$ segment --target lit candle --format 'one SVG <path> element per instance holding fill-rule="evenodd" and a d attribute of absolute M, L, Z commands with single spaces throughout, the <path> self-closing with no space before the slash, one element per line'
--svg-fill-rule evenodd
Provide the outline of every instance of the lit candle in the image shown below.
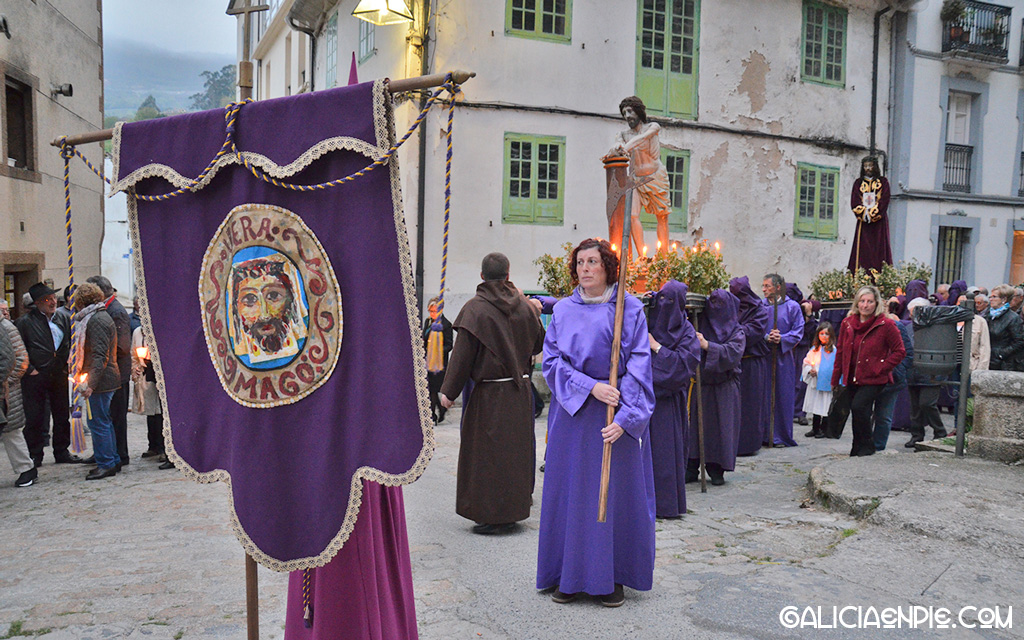
<path fill-rule="evenodd" d="M 720 243 L 716 241 L 714 245 L 715 247 L 715 251 L 716 253 L 720 253 Z"/>
<path fill-rule="evenodd" d="M 615 244 L 613 242 L 611 245 L 612 250 L 616 252 L 618 251 L 618 250 Z"/>
<path fill-rule="evenodd" d="M 647 245 L 644 245 L 642 248 L 642 253 L 643 257 L 646 257 L 648 249 Z"/>
<path fill-rule="evenodd" d="M 660 250 L 662 247 L 662 243 L 659 239 L 657 242 L 657 248 L 660 252 Z"/>
<path fill-rule="evenodd" d="M 672 243 L 672 248 L 673 252 L 676 252 L 678 250 L 678 246 L 677 243 Z"/>
<path fill-rule="evenodd" d="M 140 346 L 136 348 L 136 355 L 140 360 L 144 360 L 148 358 L 148 348 L 145 346 Z"/>
<path fill-rule="evenodd" d="M 79 377 L 79 383 L 84 384 L 86 383 L 88 377 L 88 373 L 82 373 Z"/>

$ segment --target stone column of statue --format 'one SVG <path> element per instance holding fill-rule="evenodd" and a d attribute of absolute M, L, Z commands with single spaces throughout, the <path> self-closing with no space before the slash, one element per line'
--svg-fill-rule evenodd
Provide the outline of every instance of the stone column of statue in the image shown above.
<path fill-rule="evenodd" d="M 887 212 L 890 198 L 890 188 L 888 180 L 881 175 L 876 157 L 868 156 L 862 160 L 861 176 L 854 183 L 851 195 L 851 207 L 857 219 L 857 226 L 852 251 L 847 268 L 852 272 L 859 268 L 881 270 L 883 264 L 892 264 L 892 259 Z"/>
<path fill-rule="evenodd" d="M 645 106 L 641 99 L 631 95 L 620 102 L 619 111 L 630 128 L 617 134 L 615 144 L 605 157 L 624 156 L 629 158 L 631 170 L 638 181 L 650 176 L 650 180 L 636 188 L 632 201 L 631 239 L 638 255 L 644 245 L 643 232 L 639 216 L 641 208 L 657 218 L 657 236 L 660 243 L 660 251 L 667 252 L 669 243 L 668 218 L 670 211 L 668 178 L 666 169 L 660 158 L 660 124 L 648 122 Z M 609 236 L 613 242 L 621 237 L 623 220 L 621 210 L 617 210 L 609 222 Z"/>

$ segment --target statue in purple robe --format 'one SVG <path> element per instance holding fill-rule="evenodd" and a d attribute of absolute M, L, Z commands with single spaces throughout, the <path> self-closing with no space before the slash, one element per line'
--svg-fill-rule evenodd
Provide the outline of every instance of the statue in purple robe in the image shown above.
<path fill-rule="evenodd" d="M 762 429 L 767 422 L 770 405 L 768 401 L 770 374 L 770 348 L 764 337 L 771 329 L 771 311 L 762 304 L 761 298 L 752 291 L 747 275 L 731 279 L 729 286 L 729 291 L 739 299 L 739 323 L 745 337 L 745 346 L 740 377 L 741 400 L 740 405 L 740 428 L 737 445 L 737 454 L 741 456 L 756 455 L 762 446 L 763 436 Z"/>
<path fill-rule="evenodd" d="M 699 331 L 697 335 L 702 350 L 701 369 L 702 384 L 701 395 L 703 414 L 705 465 L 713 485 L 724 485 L 724 471 L 734 471 L 740 426 L 740 379 L 741 363 L 746 341 L 743 330 L 738 321 L 739 299 L 727 290 L 719 289 L 709 295 L 705 310 L 698 318 Z M 691 422 L 688 441 L 690 479 L 696 482 L 699 463 L 698 425 L 694 397 L 691 401 L 690 412 Z"/>
<path fill-rule="evenodd" d="M 653 462 L 656 514 L 660 518 L 677 518 L 686 512 L 685 477 L 687 462 L 687 420 L 686 397 L 700 359 L 701 351 L 695 330 L 687 319 L 685 307 L 688 286 L 670 279 L 655 296 L 650 313 L 649 324 L 653 379 L 656 404 L 650 422 L 650 434 Z"/>
<path fill-rule="evenodd" d="M 779 274 L 767 274 L 763 280 L 762 289 L 765 296 L 763 303 L 770 313 L 773 327 L 764 337 L 770 346 L 775 345 L 776 354 L 774 439 L 773 446 L 798 446 L 793 437 L 793 422 L 795 407 L 795 394 L 798 371 L 794 349 L 803 337 L 804 323 L 803 311 L 798 303 L 785 295 L 785 281 Z M 767 444 L 769 436 L 769 423 L 765 421 L 762 441 Z"/>
<path fill-rule="evenodd" d="M 857 219 L 855 236 L 848 265 L 848 269 L 852 272 L 859 268 L 881 270 L 884 264 L 893 264 L 887 213 L 890 198 L 890 186 L 888 180 L 880 172 L 877 159 L 873 155 L 863 158 L 860 178 L 855 181 L 851 193 L 851 208 Z"/>
<path fill-rule="evenodd" d="M 593 241 L 587 240 L 581 246 L 579 266 L 574 251 L 573 276 L 581 283 L 571 296 L 556 303 L 544 342 L 543 373 L 552 394 L 548 418 L 548 448 L 542 500 L 536 586 L 539 590 L 555 588 L 552 599 L 560 603 L 571 602 L 580 592 L 600 597 L 606 607 L 621 604 L 622 585 L 642 591 L 652 589 L 655 552 L 655 499 L 649 421 L 655 404 L 648 329 L 641 302 L 633 296 L 625 296 L 619 370 L 620 374 L 614 423 L 606 426 L 607 405 L 593 394 L 608 387 L 615 306 L 615 285 L 599 286 L 585 270 L 581 247 Z M 597 522 L 604 431 L 610 433 L 616 424 L 621 432 L 612 444 L 611 469 L 606 523 Z M 606 271 L 611 271 L 611 262 L 619 262 L 609 257 Z M 615 593 L 618 599 L 604 598 Z"/>

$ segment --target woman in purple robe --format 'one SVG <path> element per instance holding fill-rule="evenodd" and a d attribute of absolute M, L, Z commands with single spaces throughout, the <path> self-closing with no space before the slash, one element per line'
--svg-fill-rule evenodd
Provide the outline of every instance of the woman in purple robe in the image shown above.
<path fill-rule="evenodd" d="M 741 397 L 740 388 L 741 361 L 747 340 L 738 322 L 739 299 L 727 290 L 719 289 L 709 295 L 705 311 L 699 316 L 698 325 L 700 329 L 698 337 L 702 351 L 701 372 L 705 466 L 714 486 L 725 484 L 724 471 L 734 471 L 740 426 Z M 691 404 L 691 426 L 689 434 L 689 466 L 693 480 L 699 470 L 699 449 L 696 407 Z"/>
<path fill-rule="evenodd" d="M 416 640 L 418 636 L 402 487 L 385 487 L 364 478 L 361 508 L 353 532 L 335 557 L 325 566 L 305 571 L 294 571 L 290 574 L 284 640 Z"/>
<path fill-rule="evenodd" d="M 656 403 L 650 422 L 650 432 L 656 501 L 656 515 L 660 518 L 677 518 L 686 512 L 685 477 L 687 462 L 687 426 L 686 393 L 700 359 L 701 352 L 695 329 L 687 320 L 685 305 L 688 286 L 670 279 L 654 297 L 649 320 L 653 381 Z"/>
<path fill-rule="evenodd" d="M 752 290 L 747 276 L 732 278 L 729 284 L 729 291 L 739 299 L 739 323 L 745 337 L 745 342 L 740 379 L 741 400 L 740 405 L 740 428 L 737 445 L 737 453 L 741 456 L 755 455 L 762 447 L 762 425 L 767 424 L 770 407 L 769 401 L 770 385 L 770 346 L 763 338 L 771 329 L 771 310 L 761 304 L 761 300 Z"/>
<path fill-rule="evenodd" d="M 647 428 L 654 406 L 650 343 L 642 302 L 631 296 L 625 296 L 617 390 L 609 383 L 618 258 L 605 240 L 587 239 L 573 251 L 570 270 L 573 281 L 580 283 L 571 296 L 556 303 L 544 343 L 543 372 L 552 394 L 548 417 L 548 450 L 542 500 L 536 587 L 541 590 L 554 588 L 552 599 L 560 604 L 573 601 L 580 592 L 598 597 L 605 606 L 615 607 L 624 603 L 623 586 L 645 591 L 653 588 L 655 500 L 651 446 Z M 607 522 L 597 522 L 603 443 L 612 443 L 611 471 L 607 502 Z M 617 407 L 612 424 L 606 422 L 607 406 Z"/>

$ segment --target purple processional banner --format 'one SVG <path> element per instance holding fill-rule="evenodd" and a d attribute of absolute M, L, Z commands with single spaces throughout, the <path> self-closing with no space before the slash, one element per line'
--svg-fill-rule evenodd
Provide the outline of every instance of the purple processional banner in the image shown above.
<path fill-rule="evenodd" d="M 137 200 L 134 195 L 160 195 L 188 185 L 214 159 L 225 139 L 225 112 L 216 110 L 117 126 L 114 135 L 114 191 L 127 191 L 139 297 L 164 411 L 164 429 L 169 458 L 188 476 L 200 482 L 229 482 L 232 526 L 247 552 L 268 568 L 285 571 L 323 566 L 339 551 L 353 529 L 359 509 L 363 477 L 387 486 L 411 483 L 423 472 L 434 447 L 409 249 L 396 159 L 340 186 L 308 191 L 287 190 L 259 179 L 231 153 L 221 156 L 195 191 L 157 201 Z M 293 184 L 319 184 L 355 173 L 383 154 L 395 138 L 387 83 L 377 82 L 243 105 L 235 122 L 234 141 L 243 158 L 272 177 Z"/>

